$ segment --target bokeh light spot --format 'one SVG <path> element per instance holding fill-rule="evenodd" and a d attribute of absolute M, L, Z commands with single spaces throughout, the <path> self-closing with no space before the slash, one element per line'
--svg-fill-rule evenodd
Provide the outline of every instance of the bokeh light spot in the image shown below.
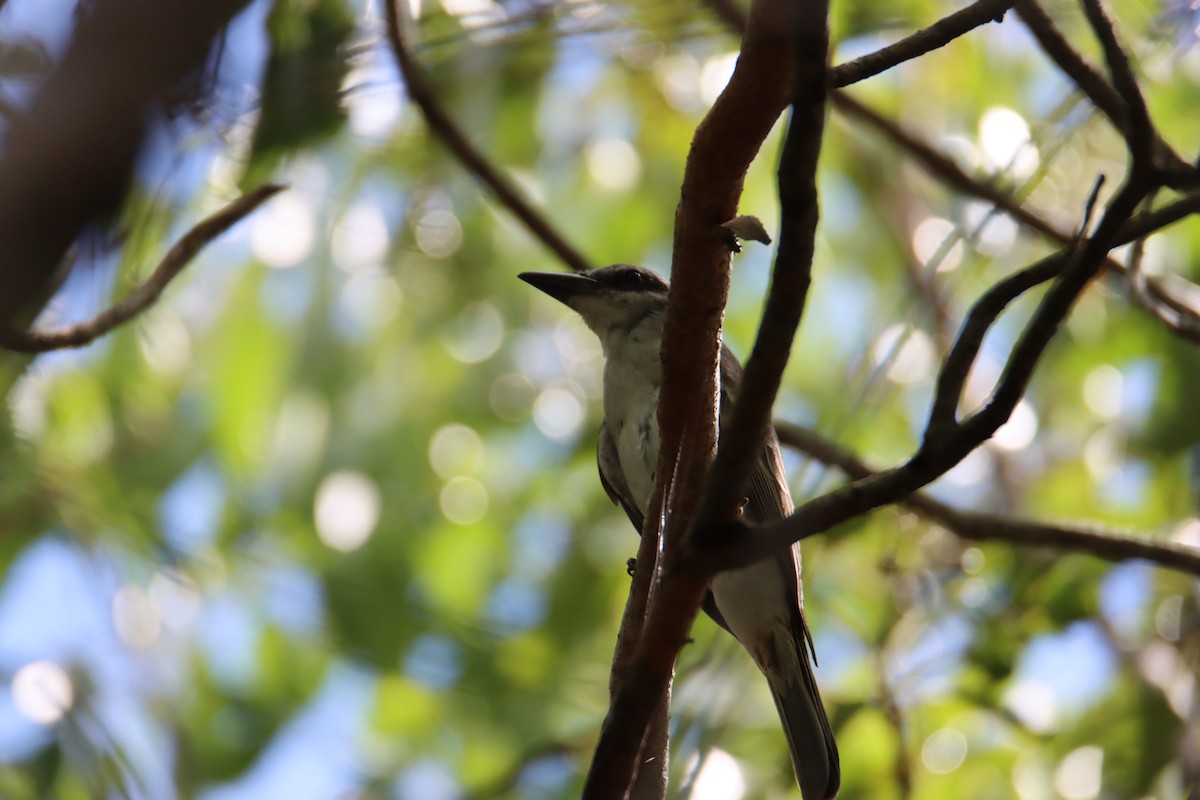
<path fill-rule="evenodd" d="M 126 584 L 118 588 L 112 600 L 112 618 L 115 630 L 122 641 L 136 648 L 143 649 L 152 645 L 159 637 L 161 630 L 161 614 L 152 597 L 140 587 L 132 584 Z"/>
<path fill-rule="evenodd" d="M 709 105 L 715 102 L 728 83 L 735 69 L 739 54 L 736 50 L 727 53 L 716 55 L 706 59 L 700 71 L 700 95 L 704 102 Z"/>
<path fill-rule="evenodd" d="M 943 218 L 931 216 L 921 221 L 912 232 L 911 246 L 915 256 L 922 265 L 935 264 L 936 271 L 943 272 L 954 270 L 960 265 L 963 255 L 964 247 L 956 225 L 950 221 Z"/>
<path fill-rule="evenodd" d="M 72 681 L 66 671 L 57 664 L 47 661 L 36 661 L 25 665 L 18 670 L 12 679 L 11 688 L 13 702 L 18 712 L 31 721 L 43 725 L 51 725 L 60 720 L 73 703 L 74 693 Z"/>
<path fill-rule="evenodd" d="M 281 194 L 270 201 L 252 217 L 250 238 L 252 251 L 257 258 L 269 267 L 282 269 L 292 267 L 303 261 L 313 249 L 316 239 L 315 211 L 308 200 L 294 191 Z"/>
<path fill-rule="evenodd" d="M 343 213 L 333 228 L 330 245 L 334 264 L 344 271 L 352 273 L 367 267 L 378 266 L 386 257 L 390 244 L 390 235 L 385 217 L 377 204 L 361 200 Z"/>
<path fill-rule="evenodd" d="M 446 479 L 458 476 L 475 474 L 481 466 L 485 452 L 483 441 L 475 430 L 463 424 L 451 423 L 438 429 L 431 438 L 428 453 L 429 461 L 436 474 Z"/>
<path fill-rule="evenodd" d="M 503 317 L 494 305 L 486 301 L 480 301 L 469 306 L 450 324 L 444 336 L 444 345 L 451 356 L 462 363 L 473 364 L 482 362 L 495 354 L 502 344 L 505 329 Z"/>
<path fill-rule="evenodd" d="M 338 297 L 339 309 L 352 324 L 378 329 L 395 319 L 398 315 L 401 303 L 401 291 L 396 281 L 389 275 L 377 270 L 370 270 L 357 273 L 346 283 Z"/>
<path fill-rule="evenodd" d="M 414 235 L 417 246 L 424 253 L 434 258 L 446 258 L 454 254 L 461 246 L 463 235 L 461 223 L 453 212 L 447 209 L 433 209 L 420 216 L 415 224 Z"/>
<path fill-rule="evenodd" d="M 340 471 L 328 475 L 321 483 L 317 491 L 314 503 L 314 520 L 318 535 L 325 544 L 339 551 L 349 552 L 363 545 L 373 532 L 378 521 L 380 510 L 380 493 L 375 483 L 368 477 L 360 473 L 351 471 Z"/>
<path fill-rule="evenodd" d="M 968 743 L 965 736 L 958 729 L 947 727 L 934 732 L 925 741 L 922 748 L 922 760 L 926 768 L 934 774 L 948 774 L 958 769 L 965 760 L 968 750 Z"/>
<path fill-rule="evenodd" d="M 1032 176 L 1039 164 L 1038 150 L 1032 142 L 1029 126 L 1021 115 L 1009 108 L 996 106 L 985 111 L 979 122 L 979 139 L 985 167 L 993 171 L 1008 171 L 1015 179 L 1022 180 Z"/>
<path fill-rule="evenodd" d="M 488 492 L 481 482 L 473 478 L 461 476 L 448 480 L 439 496 L 439 504 L 443 514 L 449 521 L 462 525 L 468 525 L 479 521 L 486 514 L 489 502 Z"/>
<path fill-rule="evenodd" d="M 186 326 L 179 315 L 164 306 L 157 306 L 145 317 L 145 327 L 138 339 L 139 349 L 150 368 L 160 375 L 171 377 L 179 377 L 185 373 L 190 365 L 192 352 L 191 339 Z"/>
<path fill-rule="evenodd" d="M 1030 680 L 1022 680 L 1010 686 L 1003 696 L 1004 705 L 1029 729 L 1036 734 L 1047 734 L 1057 730 L 1059 722 L 1059 706 L 1053 690 L 1043 682 Z"/>
<path fill-rule="evenodd" d="M 1024 401 L 1020 401 L 1015 407 L 1008 421 L 997 430 L 993 437 L 992 441 L 996 447 L 1006 451 L 1020 451 L 1029 446 L 1035 439 L 1038 429 L 1038 418 L 1032 407 Z"/>
<path fill-rule="evenodd" d="M 934 367 L 935 357 L 934 346 L 929 336 L 923 331 L 914 329 L 906 331 L 906 327 L 902 325 L 894 325 L 881 332 L 872 351 L 874 363 L 878 366 L 882 366 L 890 360 L 887 367 L 886 376 L 893 382 L 906 385 L 915 383 L 930 376 Z"/>
<path fill-rule="evenodd" d="M 1074 750 L 1064 757 L 1055 771 L 1054 786 L 1066 800 L 1091 800 L 1099 796 L 1104 753 L 1100 747 L 1092 746 L 1084 746 Z"/>
<path fill-rule="evenodd" d="M 627 140 L 616 138 L 607 138 L 592 142 L 585 148 L 584 157 L 589 175 L 602 188 L 617 191 L 623 191 L 631 188 L 637 183 L 641 173 L 641 159 L 636 150 Z"/>
<path fill-rule="evenodd" d="M 191 580 L 175 570 L 157 571 L 150 581 L 147 591 L 150 598 L 159 614 L 164 627 L 173 631 L 184 631 L 191 627 L 202 609 L 202 597 Z"/>
<path fill-rule="evenodd" d="M 746 783 L 740 764 L 731 754 L 719 749 L 713 748 L 705 754 L 695 778 L 690 796 L 694 800 L 740 800 L 746 794 Z M 693 756 L 687 770 L 689 774 L 695 767 L 697 757 Z"/>
<path fill-rule="evenodd" d="M 998 257 L 1008 252 L 1016 242 L 1018 231 L 1017 223 L 1005 214 L 997 213 L 994 206 L 986 203 L 971 202 L 966 205 L 964 214 L 968 233 L 973 239 L 976 249 L 981 253 L 990 257 Z"/>
<path fill-rule="evenodd" d="M 1083 386 L 1083 397 L 1088 408 L 1100 418 L 1106 420 L 1116 419 L 1121 414 L 1124 380 L 1121 372 L 1110 364 L 1101 364 L 1091 370 L 1085 378 Z"/>
<path fill-rule="evenodd" d="M 549 386 L 539 393 L 533 405 L 533 420 L 538 429 L 549 438 L 560 441 L 570 440 L 577 432 L 583 420 L 584 408 L 578 393 L 571 390 L 563 383 L 556 383 Z"/>

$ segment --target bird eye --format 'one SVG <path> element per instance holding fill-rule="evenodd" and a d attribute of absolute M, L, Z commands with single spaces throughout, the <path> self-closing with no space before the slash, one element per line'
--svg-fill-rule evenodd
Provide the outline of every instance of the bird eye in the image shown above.
<path fill-rule="evenodd" d="M 635 270 L 630 270 L 622 275 L 620 282 L 621 288 L 628 290 L 636 290 L 644 287 L 647 283 L 646 276 L 640 272 Z"/>

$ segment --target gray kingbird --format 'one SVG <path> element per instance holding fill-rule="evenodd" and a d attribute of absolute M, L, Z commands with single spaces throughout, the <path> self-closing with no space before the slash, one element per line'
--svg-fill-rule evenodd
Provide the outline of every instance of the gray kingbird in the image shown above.
<path fill-rule="evenodd" d="M 640 534 L 654 479 L 659 443 L 657 412 L 661 375 L 660 353 L 668 290 L 667 282 L 651 271 L 634 266 L 616 265 L 577 274 L 525 272 L 518 277 L 576 311 L 600 340 L 604 356 L 603 393 L 604 415 L 598 438 L 598 465 L 602 484 L 614 503 L 621 505 Z M 783 724 L 796 777 L 804 800 L 834 798 L 840 785 L 839 754 L 814 678 L 812 640 L 804 617 L 799 548 L 796 544 L 788 552 L 741 569 L 719 573 L 713 580 L 704 601 L 704 610 L 744 646 L 766 678 Z M 794 510 L 774 430 L 770 431 L 755 465 L 743 513 L 748 523 L 761 524 L 785 517 Z M 729 350 L 722 347 L 720 407 L 723 423 L 739 384 L 743 369 Z"/>

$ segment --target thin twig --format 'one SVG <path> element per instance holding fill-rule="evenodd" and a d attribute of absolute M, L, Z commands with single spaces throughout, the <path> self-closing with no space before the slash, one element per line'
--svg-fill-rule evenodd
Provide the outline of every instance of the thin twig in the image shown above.
<path fill-rule="evenodd" d="M 1018 222 L 1059 244 L 1067 245 L 1076 239 L 1076 232 L 1061 229 L 1023 206 L 1012 196 L 991 183 L 980 180 L 968 174 L 949 158 L 918 137 L 846 92 L 834 91 L 831 96 L 834 107 L 852 117 L 868 124 L 906 152 L 935 178 L 951 188 L 990 203 L 1002 210 Z M 1157 301 L 1156 307 L 1167 306 L 1175 311 L 1174 315 L 1148 308 L 1144 309 L 1165 323 L 1171 332 L 1188 341 L 1198 341 L 1193 329 L 1200 329 L 1200 318 L 1196 312 L 1153 281 L 1148 281 L 1148 289 Z M 1130 221 L 1130 226 L 1139 226 L 1150 233 L 1200 210 L 1200 193 L 1194 192 L 1153 212 L 1144 212 Z M 1126 266 L 1110 257 L 1106 262 L 1106 269 L 1113 274 L 1126 276 Z M 1137 236 L 1127 236 L 1132 230 L 1123 235 L 1124 241 L 1132 241 Z"/>
<path fill-rule="evenodd" d="M 245 4 L 247 0 L 177 0 L 165 4 L 151 0 L 93 3 L 77 17 L 68 46 L 20 114 L 6 127 L 0 162 L 0 251 L 3 255 L 4 289 L 0 294 L 0 325 L 20 326 L 37 313 L 52 292 L 68 249 L 90 225 L 110 219 L 126 197 L 135 161 L 157 112 L 187 75 L 201 68 L 221 30 Z"/>
<path fill-rule="evenodd" d="M 870 125 L 908 153 L 933 176 L 951 188 L 987 201 L 1019 222 L 1060 244 L 1068 244 L 1075 238 L 1073 232 L 1062 230 L 1022 205 L 1010 194 L 992 183 L 982 181 L 966 173 L 952 160 L 915 135 L 847 93 L 836 89 L 829 96 L 835 108 Z M 1038 4 L 1032 0 L 1014 0 L 1018 11 L 1045 51 L 1119 129 L 1126 124 L 1120 94 L 1092 67 L 1077 54 Z M 1200 341 L 1200 318 L 1153 282 L 1149 282 L 1150 292 L 1165 295 L 1157 305 L 1144 309 L 1162 322 L 1172 333 L 1188 341 Z M 831 86 L 843 86 L 858 80 L 859 62 L 884 64 L 889 60 L 880 55 L 885 51 L 903 54 L 917 47 L 910 39 L 920 41 L 933 35 L 928 32 L 941 26 L 939 22 L 876 53 L 830 68 Z M 1165 164 L 1162 169 L 1167 185 L 1175 187 L 1193 185 L 1200 174 L 1160 141 L 1156 145 Z M 739 32 L 745 28 L 745 17 L 740 8 L 729 0 L 709 0 L 709 5 L 730 29 Z M 982 25 L 980 2 L 957 13 L 972 15 L 959 20 L 959 27 L 941 29 L 943 37 L 972 19 Z M 1115 274 L 1124 274 L 1125 266 L 1110 257 L 1105 264 Z M 1176 310 L 1174 314 L 1164 311 L 1162 303 Z"/>
<path fill-rule="evenodd" d="M 1125 134 L 1126 141 L 1136 160 L 1149 165 L 1153 157 L 1153 149 L 1159 137 L 1151 118 L 1128 56 L 1121 44 L 1108 13 L 1099 0 L 1082 0 L 1085 13 L 1094 33 L 1102 46 L 1113 83 L 1123 102 L 1127 120 Z"/>
<path fill-rule="evenodd" d="M 1104 46 L 1111 67 L 1116 74 L 1130 115 L 1126 139 L 1130 157 L 1128 173 L 1121 187 L 1109 203 L 1094 233 L 1082 241 L 1065 265 L 1062 274 L 1044 297 L 1015 344 L 990 400 L 960 425 L 966 442 L 985 441 L 1007 420 L 1026 389 L 1041 356 L 1077 298 L 1086 286 L 1103 268 L 1110 250 L 1116 246 L 1121 233 L 1140 205 L 1156 188 L 1157 173 L 1153 158 L 1152 145 L 1154 130 L 1126 58 L 1103 12 L 1096 10 L 1097 19 L 1091 19 Z M 921 448 L 942 446 L 927 437 Z M 1100 186 L 1099 180 L 1092 196 L 1096 196 Z M 1099 0 L 1084 0 L 1095 5 Z"/>
<path fill-rule="evenodd" d="M 988 330 L 996 319 L 1010 303 L 1030 289 L 1056 276 L 1067 261 L 1070 251 L 1059 251 L 1003 279 L 988 289 L 971 308 L 961 327 L 960 332 L 939 372 L 926 430 L 937 435 L 958 425 L 957 411 L 962 395 L 964 384 Z"/>
<path fill-rule="evenodd" d="M 1124 131 L 1129 122 L 1121 97 L 1102 74 L 1078 53 L 1058 28 L 1053 19 L 1036 0 L 1017 0 L 1015 7 L 1018 15 L 1037 41 L 1042 50 L 1110 121 L 1120 131 Z"/>
<path fill-rule="evenodd" d="M 1017 0 L 1015 7 L 1018 14 L 1046 54 L 1109 120 L 1122 136 L 1142 135 L 1133 130 L 1135 118 L 1142 116 L 1145 110 L 1130 109 L 1127 101 L 1128 85 L 1122 90 L 1115 89 L 1101 73 L 1084 59 L 1071 45 L 1050 16 L 1036 0 Z M 1177 154 L 1151 127 L 1151 140 L 1143 146 L 1155 154 L 1167 185 L 1180 189 L 1195 186 L 1200 179 L 1200 173 Z M 1105 45 L 1106 57 L 1110 56 L 1110 47 L 1115 44 L 1120 51 L 1114 35 L 1109 45 Z M 1117 60 L 1123 60 L 1128 76 L 1133 75 L 1123 54 Z M 1090 19 L 1090 23 L 1104 27 L 1104 22 Z M 1128 81 L 1129 77 L 1122 77 L 1122 82 Z M 1119 63 L 1115 69 L 1123 69 Z"/>
<path fill-rule="evenodd" d="M 1134 159 L 1125 182 L 1109 204 L 1094 233 L 1072 252 L 1055 282 L 1043 298 L 1014 345 L 1000 379 L 987 404 L 959 424 L 942 414 L 932 415 L 918 451 L 903 464 L 808 501 L 786 519 L 752 530 L 742 523 L 730 524 L 721 540 L 729 544 L 706 555 L 705 567 L 715 573 L 752 564 L 803 539 L 881 506 L 897 502 L 941 476 L 992 435 L 1007 420 L 1023 394 L 1039 360 L 1078 296 L 1102 268 L 1109 250 L 1116 246 L 1133 212 L 1153 186 L 1148 167 Z M 951 402 L 942 396 L 935 405 L 945 410 Z"/>
<path fill-rule="evenodd" d="M 881 73 L 906 61 L 914 59 L 946 45 L 976 28 L 993 21 L 1002 21 L 1005 12 L 1014 5 L 1015 0 L 978 0 L 970 5 L 877 51 L 829 68 L 827 73 L 829 86 L 839 88 L 844 87 Z M 740 35 L 746 26 L 746 14 L 733 0 L 709 0 L 708 4 L 729 29 Z"/>
<path fill-rule="evenodd" d="M 980 180 L 968 174 L 951 159 L 919 137 L 846 92 L 836 91 L 831 96 L 834 107 L 851 117 L 868 124 L 911 156 L 933 176 L 949 187 L 986 201 L 999 208 L 1019 222 L 1061 244 L 1069 243 L 1071 235 L 1058 229 L 1035 213 L 1022 206 L 1007 192 L 992 183 Z"/>
<path fill-rule="evenodd" d="M 873 76 L 946 45 L 974 29 L 990 22 L 1001 22 L 1005 12 L 1013 6 L 1015 0 L 979 0 L 926 27 L 886 47 L 829 69 L 830 86 L 841 88 Z"/>
<path fill-rule="evenodd" d="M 278 184 L 266 184 L 236 199 L 217 212 L 198 223 L 175 243 L 149 277 L 112 306 L 86 321 L 51 330 L 30 330 L 0 329 L 0 347 L 23 353 L 40 353 L 58 349 L 82 347 L 146 310 L 157 301 L 167 286 L 194 258 L 208 244 L 251 213 L 269 198 L 286 187 Z"/>
<path fill-rule="evenodd" d="M 442 106 L 436 93 L 412 52 L 408 38 L 404 13 L 399 7 L 399 0 L 387 0 L 384 4 L 387 20 L 387 33 L 391 48 L 411 99 L 420 109 L 431 131 L 475 178 L 490 189 L 497 199 L 517 217 L 531 233 L 559 258 L 565 266 L 577 272 L 592 268 L 590 262 L 563 237 L 552 225 L 489 160 L 480 150 L 475 147 Z"/>
<path fill-rule="evenodd" d="M 922 492 L 916 492 L 903 500 L 903 505 L 928 517 L 962 538 L 973 541 L 1000 541 L 1023 546 L 1047 547 L 1113 561 L 1145 560 L 1168 569 L 1200 576 L 1200 550 L 1173 542 L 1156 540 L 1143 536 L 1090 525 L 1054 524 L 1019 518 L 957 509 Z M 853 452 L 809 429 L 777 420 L 775 424 L 780 442 L 841 471 L 854 481 L 868 478 L 878 473 Z"/>
<path fill-rule="evenodd" d="M 900 800 L 908 800 L 913 794 L 913 774 L 902 709 L 892 688 L 887 671 L 887 662 L 882 651 L 876 651 L 874 659 L 874 664 L 878 677 L 877 685 L 879 698 L 885 718 L 892 729 L 896 752 L 893 767 L 896 789 Z M 896 630 L 893 624 L 892 631 Z"/>

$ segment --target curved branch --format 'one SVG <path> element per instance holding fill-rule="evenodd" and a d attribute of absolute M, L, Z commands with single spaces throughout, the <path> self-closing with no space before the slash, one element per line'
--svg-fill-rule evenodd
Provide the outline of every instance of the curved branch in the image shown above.
<path fill-rule="evenodd" d="M 247 0 L 180 0 L 164 3 L 153 0 L 112 0 L 88 5 L 87 13 L 80 14 L 66 51 L 25 110 L 6 128 L 0 163 L 0 245 L 4 266 L 4 291 L 0 293 L 0 325 L 17 325 L 37 312 L 49 293 L 68 248 L 90 224 L 109 218 L 123 200 L 132 177 L 134 164 L 154 114 L 181 79 L 203 64 L 218 33 L 244 6 Z"/>
<path fill-rule="evenodd" d="M 203 248 L 285 187 L 277 184 L 267 184 L 235 200 L 197 224 L 180 238 L 164 257 L 151 275 L 112 306 L 89 320 L 52 330 L 20 330 L 0 328 L 0 347 L 17 352 L 34 354 L 59 349 L 82 347 L 146 310 L 157 301 L 167 286 L 193 259 Z"/>
<path fill-rule="evenodd" d="M 535 238 L 539 240 L 569 268 L 576 271 L 585 271 L 592 266 L 586 257 L 567 241 L 536 208 L 525 199 L 517 188 L 474 146 L 441 105 L 436 93 L 412 52 L 408 40 L 404 16 L 399 7 L 399 0 L 386 0 L 387 35 L 395 58 L 411 99 L 420 109 L 431 131 L 476 179 L 490 189 L 497 199 L 519 219 Z"/>
<path fill-rule="evenodd" d="M 961 423 L 932 415 L 919 448 L 905 464 L 859 480 L 807 502 L 785 519 L 753 530 L 740 523 L 730 524 L 722 540 L 728 544 L 705 554 L 704 569 L 713 573 L 749 565 L 794 543 L 886 504 L 897 502 L 941 476 L 992 435 L 1006 421 L 1025 390 L 1043 353 L 1080 293 L 1102 269 L 1108 253 L 1129 232 L 1131 215 L 1153 187 L 1150 167 L 1134 158 L 1125 182 L 1108 205 L 1094 233 L 1071 252 L 1058 277 L 1021 332 L 989 401 Z M 934 406 L 946 409 L 949 404 L 943 396 Z M 970 342 L 966 349 L 974 354 L 979 347 Z"/>
<path fill-rule="evenodd" d="M 1025 546 L 1055 547 L 1064 551 L 1088 555 L 1116 562 L 1141 559 L 1165 568 L 1200 576 L 1200 550 L 1173 542 L 1157 541 L 1141 536 L 1109 530 L 1096 526 L 1054 524 L 957 509 L 924 493 L 917 492 L 904 499 L 903 504 L 937 522 L 962 538 L 974 541 L 1000 541 Z M 867 478 L 877 473 L 852 452 L 808 429 L 783 422 L 776 422 L 775 426 L 781 443 L 800 451 L 821 462 L 836 468 L 854 480 Z"/>
<path fill-rule="evenodd" d="M 1128 56 L 1119 40 L 1113 23 L 1106 9 L 1099 0 L 1082 0 L 1085 14 L 1097 38 L 1101 43 L 1112 80 L 1126 113 L 1125 139 L 1136 160 L 1150 164 L 1155 146 L 1164 146 L 1158 133 L 1154 126 Z"/>
<path fill-rule="evenodd" d="M 951 188 L 990 203 L 1024 225 L 1050 240 L 1063 245 L 1070 244 L 1075 234 L 1059 228 L 1023 206 L 1011 195 L 992 184 L 969 175 L 951 159 L 926 142 L 846 92 L 835 91 L 830 95 L 834 107 L 853 118 L 866 123 L 907 153 L 934 178 Z M 1148 281 L 1148 289 L 1156 302 L 1154 306 L 1139 306 L 1162 322 L 1170 332 L 1187 341 L 1200 342 L 1200 315 L 1152 281 Z M 1145 235 L 1200 210 L 1200 193 L 1193 192 L 1155 211 L 1142 213 L 1132 219 L 1122 244 L 1139 237 L 1132 232 L 1138 228 Z M 1104 265 L 1110 273 L 1128 278 L 1127 266 L 1109 257 Z"/>
<path fill-rule="evenodd" d="M 781 220 L 778 247 L 766 306 L 729 420 L 722 432 L 721 443 L 705 483 L 703 506 L 696 518 L 707 521 L 726 519 L 743 500 L 753 464 L 770 425 L 771 412 L 805 307 L 810 283 L 819 212 L 817 181 L 817 165 L 823 139 L 828 82 L 826 64 L 829 42 L 826 8 L 819 3 L 804 4 L 806 15 L 799 24 L 792 89 L 792 108 L 778 168 L 778 186 Z"/>
<path fill-rule="evenodd" d="M 587 800 L 605 800 L 626 795 L 649 721 L 667 693 L 676 658 L 699 607 L 708 580 L 696 570 L 672 560 L 681 535 L 690 529 L 706 471 L 716 445 L 717 374 L 722 313 L 728 290 L 730 259 L 728 232 L 720 226 L 736 216 L 745 173 L 786 103 L 799 4 L 786 0 L 758 0 L 752 5 L 740 57 L 728 84 L 697 129 L 687 159 L 676 216 L 671 285 L 662 343 L 663 379 L 658 412 L 660 440 L 654 497 L 645 518 L 662 520 L 666 563 L 655 576 L 654 594 L 632 658 L 627 665 L 605 722 L 584 790 Z"/>
<path fill-rule="evenodd" d="M 1101 10 L 1097 18 L 1089 11 L 1089 21 L 1101 40 L 1115 77 L 1119 76 L 1122 87 L 1120 91 L 1112 86 L 1104 76 L 1075 50 L 1037 0 L 1017 0 L 1015 7 L 1018 14 L 1046 54 L 1108 119 L 1122 136 L 1139 135 L 1134 129 L 1139 126 L 1137 118 L 1144 116 L 1144 106 L 1128 92 L 1132 73 L 1123 54 L 1113 57 L 1113 47 L 1120 53 L 1114 34 L 1111 38 L 1104 34 L 1104 15 Z M 1194 186 L 1200 181 L 1200 173 L 1177 154 L 1152 128 L 1145 148 L 1160 160 L 1167 184 L 1175 188 Z M 1128 102 L 1136 103 L 1132 111 Z"/>

